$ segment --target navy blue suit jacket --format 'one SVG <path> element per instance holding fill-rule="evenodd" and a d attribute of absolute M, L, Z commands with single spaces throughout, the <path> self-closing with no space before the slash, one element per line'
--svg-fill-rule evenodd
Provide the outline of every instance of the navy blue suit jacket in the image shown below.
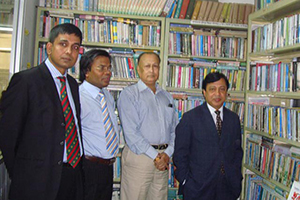
<path fill-rule="evenodd" d="M 45 63 L 28 70 L 23 71 L 14 75 L 11 80 L 7 91 L 3 93 L 0 109 L 2 116 L 0 120 L 0 148 L 3 153 L 4 159 L 9 175 L 12 180 L 10 190 L 10 199 L 17 200 L 52 200 L 56 197 L 60 183 L 62 168 L 62 162 L 64 150 L 65 132 L 64 117 L 60 99 L 53 79 Z M 68 75 L 68 81 L 70 86 L 76 109 L 76 115 L 80 128 L 80 107 L 77 81 Z"/>
<path fill-rule="evenodd" d="M 214 199 L 214 194 L 218 192 L 216 188 L 220 174 L 220 169 L 223 162 L 225 170 L 226 187 L 228 188 L 237 199 L 241 191 L 241 182 L 242 178 L 241 169 L 241 165 L 243 152 L 241 146 L 241 127 L 239 118 L 235 113 L 224 107 L 223 110 L 223 114 L 222 133 L 220 138 L 219 138 L 214 121 L 206 103 L 195 108 L 184 114 L 180 122 L 176 128 L 175 149 L 173 157 L 174 164 L 177 168 L 175 172 L 175 175 L 181 186 L 185 180 L 185 183 L 183 189 L 184 198 L 188 200 L 191 199 L 209 200 Z"/>

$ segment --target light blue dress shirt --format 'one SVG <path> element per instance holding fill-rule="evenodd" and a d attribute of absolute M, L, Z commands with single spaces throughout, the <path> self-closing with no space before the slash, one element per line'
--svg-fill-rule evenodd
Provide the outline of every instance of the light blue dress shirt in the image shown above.
<path fill-rule="evenodd" d="M 73 114 L 77 130 L 80 147 L 80 154 L 82 157 L 83 151 L 82 144 L 80 135 L 79 131 L 78 122 L 76 115 L 76 109 L 73 97 L 71 91 L 68 81 L 67 77 L 66 79 L 66 85 L 67 93 L 69 101 Z M 65 77 L 67 76 L 67 72 L 63 75 L 57 70 L 49 60 L 50 59 L 46 59 L 45 63 L 50 72 L 51 75 L 55 83 L 56 87 L 59 96 L 60 98 L 60 91 L 61 83 L 58 77 L 64 76 Z M 65 142 L 64 151 L 63 162 L 67 162 L 66 148 L 66 144 Z"/>
<path fill-rule="evenodd" d="M 175 129 L 178 122 L 178 117 L 175 108 L 172 96 L 167 92 L 156 85 L 156 94 L 139 79 L 138 83 L 127 87 L 121 92 L 118 102 L 118 110 L 124 132 L 125 141 L 130 149 L 137 154 L 145 154 L 152 159 L 155 159 L 158 153 L 151 145 L 168 144 L 168 148 L 164 151 L 170 158 L 174 151 Z"/>
<path fill-rule="evenodd" d="M 79 88 L 81 107 L 81 117 L 82 133 L 85 155 L 100 157 L 106 159 L 114 157 L 106 150 L 106 144 L 105 131 L 101 106 L 100 101 L 100 97 L 99 93 L 100 89 L 86 81 L 84 81 Z M 115 112 L 115 103 L 114 99 L 107 89 L 102 89 L 104 95 L 107 102 L 108 111 L 115 131 L 116 131 L 118 137 L 116 142 L 119 142 L 119 129 L 117 119 Z M 118 151 L 115 152 L 118 153 Z"/>

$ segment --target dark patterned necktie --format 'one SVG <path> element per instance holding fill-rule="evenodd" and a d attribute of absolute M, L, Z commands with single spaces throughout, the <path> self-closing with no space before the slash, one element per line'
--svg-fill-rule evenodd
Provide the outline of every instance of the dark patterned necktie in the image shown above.
<path fill-rule="evenodd" d="M 220 111 L 218 110 L 215 111 L 215 112 L 217 116 L 216 117 L 216 125 L 217 131 L 219 136 L 221 136 L 222 122 L 220 115 Z"/>
<path fill-rule="evenodd" d="M 65 140 L 67 156 L 67 162 L 74 168 L 76 167 L 80 160 L 80 148 L 78 138 L 77 130 L 73 114 L 70 105 L 67 94 L 66 87 L 66 78 L 64 77 L 58 77 L 61 83 L 60 93 L 61 101 L 62 106 L 65 119 Z"/>
<path fill-rule="evenodd" d="M 103 117 L 103 121 L 105 130 L 106 144 L 106 148 L 109 153 L 113 156 L 114 156 L 117 151 L 118 147 L 118 140 L 117 133 L 116 133 L 112 124 L 110 116 L 108 111 L 107 104 L 104 94 L 101 90 L 99 93 L 100 97 L 100 103 L 102 111 Z"/>

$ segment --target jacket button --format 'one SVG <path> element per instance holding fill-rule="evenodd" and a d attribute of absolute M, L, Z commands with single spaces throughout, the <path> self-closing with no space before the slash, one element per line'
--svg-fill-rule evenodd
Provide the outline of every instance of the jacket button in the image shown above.
<path fill-rule="evenodd" d="M 62 163 L 62 161 L 58 161 L 58 165 L 61 165 Z"/>
<path fill-rule="evenodd" d="M 64 141 L 61 141 L 60 144 L 61 146 L 64 145 Z"/>
<path fill-rule="evenodd" d="M 65 123 L 61 123 L 61 126 L 65 126 Z"/>

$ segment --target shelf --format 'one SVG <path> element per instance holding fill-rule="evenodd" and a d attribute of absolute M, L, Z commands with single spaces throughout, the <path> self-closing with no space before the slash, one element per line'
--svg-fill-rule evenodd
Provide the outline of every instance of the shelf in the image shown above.
<path fill-rule="evenodd" d="M 170 23 L 183 24 L 189 24 L 195 26 L 199 26 L 209 28 L 214 28 L 218 29 L 223 28 L 221 29 L 227 28 L 225 29 L 243 30 L 247 30 L 247 25 L 243 24 L 236 24 L 226 23 L 216 22 L 202 21 L 196 20 L 178 19 L 166 18 L 166 23 Z"/>
<path fill-rule="evenodd" d="M 287 46 L 274 49 L 267 50 L 260 52 L 253 52 L 249 54 L 249 58 L 252 60 L 262 60 L 260 59 L 264 57 L 268 57 L 267 60 L 269 61 L 281 59 L 291 59 L 299 56 L 300 47 L 300 43 L 298 43 L 296 44 L 291 46 Z"/>
<path fill-rule="evenodd" d="M 254 172 L 256 172 L 254 173 L 260 176 L 266 180 L 270 182 L 278 187 L 283 190 L 287 192 L 291 191 L 290 190 L 290 188 L 272 179 L 271 179 L 257 170 L 253 168 L 246 164 L 243 164 L 243 168 L 244 167 Z"/>
<path fill-rule="evenodd" d="M 229 58 L 221 57 L 216 57 L 200 56 L 187 55 L 175 54 L 168 54 L 168 57 L 171 58 L 179 58 L 188 59 L 197 58 L 209 60 L 218 60 L 231 61 L 246 62 L 246 60 L 242 59 Z"/>
<path fill-rule="evenodd" d="M 157 51 L 161 51 L 161 47 L 146 46 L 142 46 L 126 44 L 121 44 L 109 43 L 91 42 L 87 42 L 83 41 L 82 44 L 82 46 L 97 47 L 102 46 L 100 47 L 109 48 L 113 48 L 136 49 L 142 50 L 144 49 Z M 39 42 L 44 42 L 44 43 L 48 42 L 48 38 L 40 37 L 38 39 Z"/>
<path fill-rule="evenodd" d="M 294 146 L 300 148 L 300 142 L 293 141 L 285 138 L 277 137 L 279 136 L 270 135 L 264 132 L 259 131 L 246 127 L 244 127 L 245 133 L 248 132 L 247 134 L 249 134 L 253 133 L 257 135 L 264 136 L 270 138 L 274 140 L 277 140 L 283 142 L 292 146 Z"/>
<path fill-rule="evenodd" d="M 300 8 L 300 0 L 282 0 L 275 3 L 271 4 L 267 7 L 260 10 L 249 15 L 249 20 L 255 22 L 271 22 L 276 20 L 280 18 L 291 14 L 297 12 L 299 12 Z"/>
<path fill-rule="evenodd" d="M 247 95 L 251 96 L 251 95 L 259 97 L 264 97 L 277 98 L 294 99 L 300 99 L 300 91 L 298 92 L 279 92 L 263 91 L 252 91 L 248 90 L 247 93 Z"/>

